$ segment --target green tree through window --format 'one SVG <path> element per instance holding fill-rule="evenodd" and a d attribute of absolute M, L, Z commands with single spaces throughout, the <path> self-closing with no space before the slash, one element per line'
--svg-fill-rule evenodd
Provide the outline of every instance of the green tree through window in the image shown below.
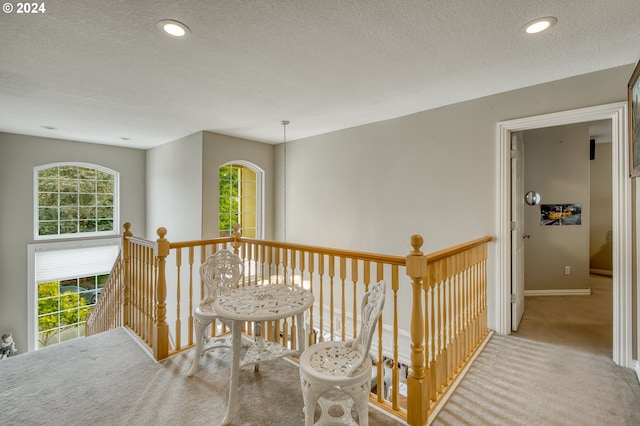
<path fill-rule="evenodd" d="M 219 232 L 221 236 L 231 235 L 234 223 L 239 223 L 243 236 L 250 238 L 256 238 L 258 234 L 259 202 L 259 196 L 258 173 L 250 167 L 239 164 L 227 164 L 219 168 Z"/>
<path fill-rule="evenodd" d="M 36 169 L 37 174 L 36 223 L 37 221 L 36 237 L 58 236 L 63 235 L 67 237 L 72 235 L 85 236 L 91 234 L 115 234 L 117 225 L 117 173 L 106 169 L 70 163 L 49 167 Z"/>
<path fill-rule="evenodd" d="M 44 347 L 84 335 L 84 324 L 93 308 L 88 305 L 86 297 L 81 295 L 79 291 L 81 287 L 69 285 L 61 285 L 60 280 L 38 284 L 38 347 Z"/>

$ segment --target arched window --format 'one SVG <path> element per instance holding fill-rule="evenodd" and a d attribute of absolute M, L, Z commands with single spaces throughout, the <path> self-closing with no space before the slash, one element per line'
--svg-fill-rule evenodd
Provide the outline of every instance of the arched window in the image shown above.
<path fill-rule="evenodd" d="M 221 166 L 219 170 L 219 232 L 221 236 L 231 235 L 234 223 L 239 223 L 242 235 L 249 238 L 262 238 L 262 170 L 253 164 L 242 162 L 232 162 Z"/>
<path fill-rule="evenodd" d="M 118 234 L 118 172 L 96 165 L 81 163 L 58 163 L 35 167 L 34 172 L 35 194 L 34 211 L 34 239 L 68 238 Z"/>

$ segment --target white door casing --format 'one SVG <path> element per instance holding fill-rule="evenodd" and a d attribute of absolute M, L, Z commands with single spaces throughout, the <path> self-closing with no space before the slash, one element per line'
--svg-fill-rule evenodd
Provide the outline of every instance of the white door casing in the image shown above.
<path fill-rule="evenodd" d="M 512 133 L 511 144 L 511 186 L 512 190 L 511 203 L 511 244 L 512 250 L 511 273 L 511 292 L 512 296 L 511 319 L 511 329 L 516 332 L 523 315 L 525 306 L 524 289 L 524 275 L 525 261 L 524 257 L 525 247 L 524 222 L 524 143 L 521 133 Z"/>
<path fill-rule="evenodd" d="M 632 349 L 632 260 L 631 183 L 629 171 L 627 102 L 609 104 L 518 119 L 498 122 L 496 140 L 497 166 L 496 231 L 496 289 L 495 300 L 496 312 L 495 321 L 496 333 L 509 334 L 511 330 L 511 190 L 511 133 L 517 131 L 611 119 L 612 132 L 613 258 L 613 361 L 624 367 L 633 368 Z"/>

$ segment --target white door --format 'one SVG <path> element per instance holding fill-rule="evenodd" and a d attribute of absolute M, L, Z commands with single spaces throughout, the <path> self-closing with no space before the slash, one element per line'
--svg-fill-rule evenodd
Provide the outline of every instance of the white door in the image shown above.
<path fill-rule="evenodd" d="M 512 133 L 511 142 L 511 187 L 512 191 L 511 202 L 511 245 L 512 249 L 511 274 L 511 282 L 512 306 L 511 310 L 512 324 L 512 330 L 516 331 L 518 327 L 524 312 L 524 241 L 525 237 L 524 232 L 524 145 L 521 132 Z"/>

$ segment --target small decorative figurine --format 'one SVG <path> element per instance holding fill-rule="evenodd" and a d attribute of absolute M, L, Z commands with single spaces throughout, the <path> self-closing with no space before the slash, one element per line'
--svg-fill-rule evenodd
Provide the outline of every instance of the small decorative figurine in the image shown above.
<path fill-rule="evenodd" d="M 15 355 L 17 352 L 12 336 L 12 333 L 6 333 L 1 336 L 0 353 L 0 359 Z"/>

